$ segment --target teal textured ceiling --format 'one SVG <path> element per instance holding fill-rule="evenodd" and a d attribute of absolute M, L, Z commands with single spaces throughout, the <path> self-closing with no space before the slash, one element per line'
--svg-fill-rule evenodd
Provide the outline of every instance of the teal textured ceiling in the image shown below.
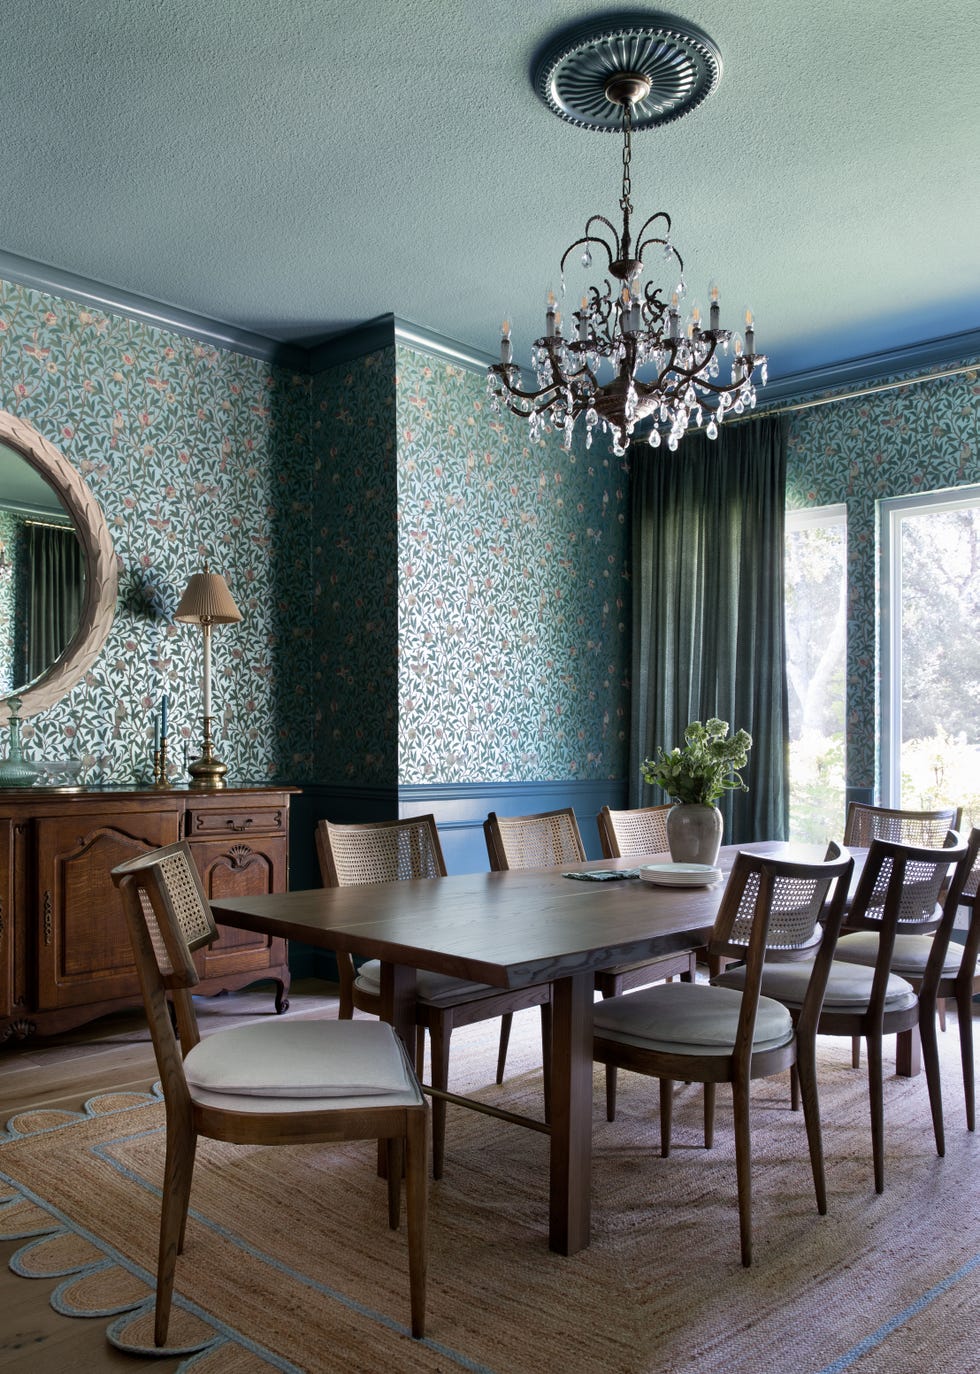
<path fill-rule="evenodd" d="M 4 157 L 0 252 L 271 338 L 311 345 L 387 311 L 485 353 L 496 352 L 501 318 L 510 318 L 519 356 L 543 329 L 545 290 L 558 284 L 558 259 L 592 212 L 616 218 L 621 165 L 618 138 L 580 130 L 554 117 L 533 93 L 534 56 L 558 27 L 611 10 L 585 0 L 486 0 L 481 4 L 424 0 L 65 0 L 7 0 L 4 10 L 4 75 L 0 119 Z M 632 194 L 638 216 L 668 210 L 693 296 L 704 304 L 710 278 L 720 285 L 723 324 L 735 325 L 750 306 L 775 377 L 980 327 L 980 120 L 980 13 L 974 0 L 826 0 L 821 6 L 794 0 L 700 0 L 673 11 L 707 30 L 722 51 L 725 74 L 707 103 L 676 123 L 635 136 Z"/>

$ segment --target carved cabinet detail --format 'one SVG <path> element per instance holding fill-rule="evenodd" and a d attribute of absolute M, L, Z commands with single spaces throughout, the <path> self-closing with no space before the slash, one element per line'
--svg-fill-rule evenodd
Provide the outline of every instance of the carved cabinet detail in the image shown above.
<path fill-rule="evenodd" d="M 287 886 L 289 789 L 233 788 L 206 794 L 183 790 L 108 789 L 65 794 L 32 788 L 0 791 L 0 1042 L 29 1033 L 55 1033 L 141 999 L 121 905 L 110 875 L 112 867 L 147 850 L 186 837 L 209 896 L 283 892 Z M 277 1011 L 286 1008 L 289 979 L 286 942 L 220 926 L 218 941 L 195 956 L 202 981 L 197 991 L 207 996 L 264 979 L 275 980 Z"/>

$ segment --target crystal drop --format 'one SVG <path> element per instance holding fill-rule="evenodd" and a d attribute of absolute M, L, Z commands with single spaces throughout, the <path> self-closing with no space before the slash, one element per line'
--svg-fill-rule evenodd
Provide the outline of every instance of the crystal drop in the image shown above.
<path fill-rule="evenodd" d="M 589 269 L 592 265 L 592 254 L 589 246 L 587 245 L 582 253 L 581 264 L 584 269 Z"/>
<path fill-rule="evenodd" d="M 673 435 L 671 435 L 668 441 L 668 448 L 672 451 L 676 451 L 678 447 L 678 439 Z"/>
<path fill-rule="evenodd" d="M 655 448 L 659 447 L 661 443 L 661 436 L 659 431 L 657 428 L 653 428 L 649 436 L 648 441 L 649 446 Z"/>
<path fill-rule="evenodd" d="M 718 426 L 713 418 L 707 427 L 706 431 L 708 439 L 712 440 L 716 439 L 718 435 Z"/>

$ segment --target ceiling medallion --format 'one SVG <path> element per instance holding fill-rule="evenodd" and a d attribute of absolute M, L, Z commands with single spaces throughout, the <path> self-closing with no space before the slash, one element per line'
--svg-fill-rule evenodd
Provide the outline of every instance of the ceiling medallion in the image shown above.
<path fill-rule="evenodd" d="M 638 420 L 653 420 L 648 443 L 657 448 L 665 430 L 668 447 L 674 450 L 690 424 L 703 425 L 712 439 L 729 411 L 738 414 L 756 403 L 755 376 L 765 385 L 767 359 L 756 352 L 752 312 L 746 312 L 745 338 L 720 326 L 719 291 L 712 285 L 707 322 L 695 306 L 681 326 L 679 303 L 686 291 L 683 262 L 670 237 L 671 218 L 663 211 L 653 214 L 633 236 L 630 170 L 633 132 L 681 118 L 710 95 L 721 81 L 722 55 L 706 33 L 667 17 L 662 24 L 627 16 L 575 26 L 548 45 L 535 68 L 534 83 L 539 95 L 558 117 L 588 130 L 623 133 L 621 233 L 601 214 L 588 217 L 584 234 L 569 245 L 559 263 L 564 294 L 566 265 L 580 253 L 581 267 L 590 269 L 594 253 L 605 254 L 607 276 L 601 288 L 590 284 L 573 314 L 574 337 L 565 338 L 555 292 L 548 291 L 544 335 L 535 341 L 532 354 L 538 387 L 528 389 L 514 360 L 508 322 L 502 326 L 500 361 L 488 370 L 488 387 L 495 409 L 501 404 L 529 420 L 533 439 L 549 424 L 563 430 L 565 447 L 570 448 L 576 419 L 584 414 L 588 446 L 598 425 L 610 434 L 615 454 L 624 454 Z M 666 288 L 644 281 L 644 252 L 652 250 L 673 285 L 669 301 L 663 297 Z M 730 379 L 721 380 L 721 359 L 731 348 Z"/>

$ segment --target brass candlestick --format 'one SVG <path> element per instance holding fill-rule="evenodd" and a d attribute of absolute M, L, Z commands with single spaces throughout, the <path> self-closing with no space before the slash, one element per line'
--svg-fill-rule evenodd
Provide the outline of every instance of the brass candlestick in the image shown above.
<path fill-rule="evenodd" d="M 215 758 L 211 733 L 212 716 L 205 716 L 203 722 L 202 752 L 200 757 L 189 764 L 188 771 L 191 780 L 190 785 L 194 787 L 209 788 L 220 788 L 226 785 L 225 780 L 229 765 Z"/>
<path fill-rule="evenodd" d="M 168 753 L 167 738 L 162 736 L 158 748 L 154 751 L 153 760 L 153 778 L 155 787 L 169 786 L 167 771 Z"/>

